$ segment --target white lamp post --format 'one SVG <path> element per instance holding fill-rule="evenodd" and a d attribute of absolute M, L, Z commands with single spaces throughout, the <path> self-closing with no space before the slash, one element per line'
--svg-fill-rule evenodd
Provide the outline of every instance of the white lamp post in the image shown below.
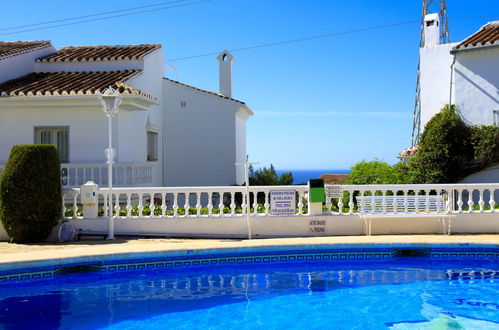
<path fill-rule="evenodd" d="M 252 234 L 250 218 L 250 209 L 251 205 L 250 204 L 249 183 L 249 166 L 252 165 L 259 164 L 258 162 L 254 162 L 252 163 L 248 162 L 248 155 L 247 155 L 245 163 L 235 163 L 236 166 L 240 166 L 244 165 L 245 167 L 245 184 L 246 212 L 246 219 L 248 231 L 248 239 L 252 240 Z M 254 198 L 257 198 L 257 194 L 254 193 Z"/>
<path fill-rule="evenodd" d="M 105 150 L 105 154 L 107 159 L 108 169 L 108 208 L 109 215 L 108 222 L 108 235 L 107 239 L 111 240 L 115 238 L 114 235 L 113 204 L 112 189 L 113 176 L 112 167 L 116 151 L 112 147 L 112 120 L 113 116 L 118 114 L 118 108 L 121 102 L 122 97 L 118 90 L 114 90 L 110 85 L 103 93 L 98 96 L 100 103 L 102 104 L 103 110 L 108 118 L 108 149 Z"/>

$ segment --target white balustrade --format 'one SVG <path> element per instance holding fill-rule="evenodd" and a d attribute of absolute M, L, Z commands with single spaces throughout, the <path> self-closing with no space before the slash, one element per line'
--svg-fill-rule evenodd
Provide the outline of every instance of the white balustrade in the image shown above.
<path fill-rule="evenodd" d="M 250 186 L 249 190 L 252 200 L 245 197 L 245 187 L 239 186 L 217 187 L 116 187 L 113 191 L 114 210 L 108 210 L 107 202 L 109 197 L 105 186 L 98 190 L 98 215 L 102 217 L 113 211 L 120 218 L 154 218 L 203 217 L 244 217 L 246 204 L 252 208 L 250 215 L 272 217 L 270 210 L 270 191 L 275 190 L 294 190 L 296 194 L 296 216 L 307 216 L 307 205 L 308 187 L 303 185 L 295 186 Z M 372 203 L 378 203 L 385 214 L 398 213 L 423 214 L 435 209 L 451 213 L 485 213 L 496 212 L 495 192 L 499 192 L 499 184 L 440 184 L 438 185 L 344 185 L 339 187 L 343 193 L 341 198 L 333 198 L 326 202 L 328 215 L 351 215 L 358 212 L 357 205 L 359 196 L 370 199 Z M 66 218 L 74 219 L 83 217 L 78 188 L 63 188 L 63 211 Z"/>

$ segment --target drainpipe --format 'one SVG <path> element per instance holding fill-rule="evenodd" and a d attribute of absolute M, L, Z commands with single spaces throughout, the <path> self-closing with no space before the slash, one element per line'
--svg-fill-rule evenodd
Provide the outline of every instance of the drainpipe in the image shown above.
<path fill-rule="evenodd" d="M 450 68 L 451 71 L 450 76 L 449 96 L 449 101 L 448 105 L 449 109 L 451 108 L 452 100 L 452 95 L 453 77 L 453 72 L 456 59 L 456 58 L 455 54 L 451 54 L 453 55 L 453 61 Z"/>

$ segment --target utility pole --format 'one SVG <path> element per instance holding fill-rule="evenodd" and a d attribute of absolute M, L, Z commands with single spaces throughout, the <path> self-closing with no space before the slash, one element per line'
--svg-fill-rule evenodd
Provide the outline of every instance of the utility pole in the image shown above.
<path fill-rule="evenodd" d="M 446 7 L 446 0 L 422 0 L 422 11 L 420 31 L 420 41 L 419 48 L 423 48 L 425 43 L 424 36 L 424 19 L 426 15 L 433 12 L 439 14 L 440 28 L 440 44 L 450 43 L 450 38 L 448 24 L 448 19 Z M 421 117 L 420 119 L 421 111 L 420 86 L 420 55 L 418 55 L 417 79 L 416 83 L 414 111 L 412 134 L 412 147 L 418 144 L 421 131 Z"/>

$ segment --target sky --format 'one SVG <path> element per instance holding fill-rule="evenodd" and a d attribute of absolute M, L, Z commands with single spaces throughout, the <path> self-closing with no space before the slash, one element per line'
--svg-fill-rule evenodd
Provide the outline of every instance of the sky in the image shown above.
<path fill-rule="evenodd" d="M 178 60 L 181 58 L 316 36 L 411 21 L 415 22 L 297 42 L 233 52 L 233 97 L 245 102 L 256 113 L 247 121 L 247 150 L 250 162 L 259 162 L 261 167 L 273 164 L 278 169 L 348 169 L 357 162 L 377 158 L 393 164 L 399 151 L 410 146 L 414 105 L 422 0 L 381 1 L 363 0 L 339 1 L 331 0 L 181 0 L 165 5 L 53 23 L 61 26 L 37 25 L 14 29 L 12 27 L 164 3 L 166 0 L 117 1 L 24 0 L 20 1 L 3 1 L 0 25 L 0 40 L 51 40 L 54 46 L 158 43 L 163 45 L 165 60 L 165 76 L 204 89 L 218 91 L 218 63 L 213 55 Z M 499 0 L 448 0 L 447 6 L 451 42 L 462 41 L 489 21 L 499 19 Z M 94 20 L 107 16 L 120 16 L 102 20 Z M 122 15 L 140 11 L 149 11 L 132 15 Z M 70 25 L 62 24 L 89 21 Z"/>

